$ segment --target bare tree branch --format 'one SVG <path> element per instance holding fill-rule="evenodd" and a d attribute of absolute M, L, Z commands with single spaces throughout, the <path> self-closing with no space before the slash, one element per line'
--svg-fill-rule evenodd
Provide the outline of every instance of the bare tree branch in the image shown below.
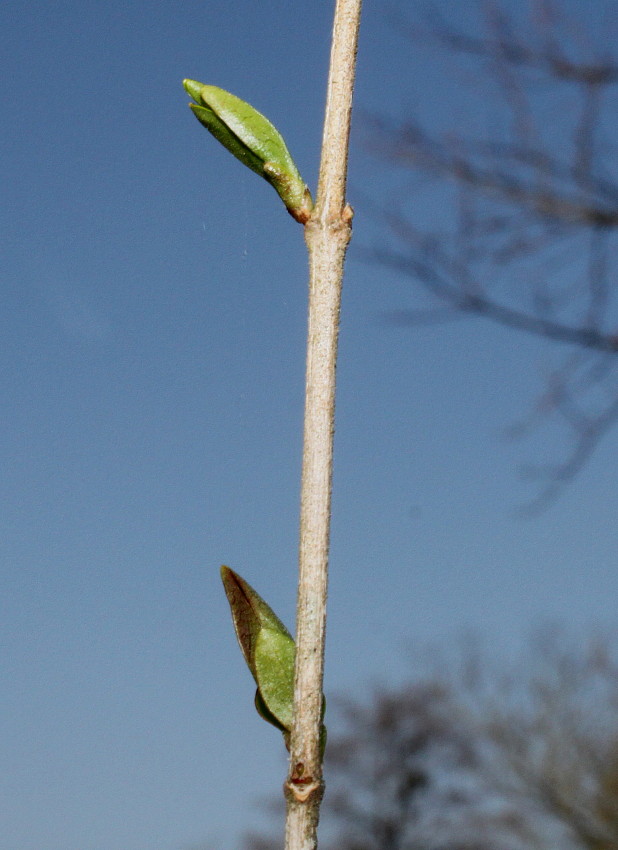
<path fill-rule="evenodd" d="M 371 150 L 397 167 L 429 178 L 451 203 L 451 223 L 423 231 L 413 224 L 404 203 L 390 203 L 383 213 L 396 245 L 375 250 L 372 259 L 414 280 L 437 305 L 412 306 L 388 317 L 400 325 L 449 320 L 454 314 L 482 316 L 498 324 L 585 351 L 585 359 L 574 358 L 568 352 L 535 406 L 535 423 L 554 417 L 567 425 L 571 445 L 563 459 L 532 470 L 541 487 L 534 507 L 546 506 L 574 479 L 618 417 L 618 288 L 613 285 L 618 241 L 618 158 L 613 146 L 603 137 L 615 106 L 618 60 L 608 51 L 602 54 L 594 35 L 580 22 L 574 27 L 550 0 L 530 0 L 532 24 L 510 15 L 497 3 L 485 3 L 483 34 L 455 29 L 437 7 L 432 7 L 423 27 L 406 22 L 408 34 L 479 66 L 481 78 L 493 86 L 494 102 L 509 129 L 502 133 L 503 120 L 497 123 L 494 137 L 481 136 L 471 125 L 467 132 L 433 133 L 413 119 L 397 122 L 373 115 L 368 121 Z M 551 136 L 553 123 L 560 125 L 560 137 Z"/>
<path fill-rule="evenodd" d="M 616 642 L 595 638 L 570 645 L 564 633 L 553 632 L 536 637 L 521 665 L 498 668 L 464 648 L 453 664 L 432 668 L 399 689 L 375 691 L 361 702 L 348 699 L 338 702 L 339 732 L 332 737 L 327 755 L 332 790 L 325 807 L 327 846 L 341 850 L 548 850 L 618 850 L 618 674 Z M 251 850 L 274 846 L 263 841 L 251 844 Z"/>

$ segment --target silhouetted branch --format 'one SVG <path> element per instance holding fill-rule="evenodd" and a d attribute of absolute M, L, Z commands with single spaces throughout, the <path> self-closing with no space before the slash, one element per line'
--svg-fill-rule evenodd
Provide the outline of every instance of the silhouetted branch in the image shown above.
<path fill-rule="evenodd" d="M 372 259 L 411 278 L 443 306 L 401 309 L 389 316 L 398 325 L 437 322 L 454 314 L 482 316 L 498 324 L 586 351 L 593 362 L 582 363 L 566 354 L 563 369 L 554 372 L 554 384 L 541 394 L 542 404 L 535 407 L 535 422 L 558 415 L 568 427 L 573 442 L 564 460 L 532 470 L 542 488 L 534 507 L 548 504 L 576 476 L 618 417 L 618 371 L 618 290 L 612 282 L 618 268 L 613 247 L 618 238 L 618 159 L 612 161 L 613 147 L 600 139 L 608 124 L 609 95 L 618 81 L 618 62 L 610 55 L 600 55 L 592 33 L 584 49 L 581 24 L 573 29 L 579 40 L 567 37 L 567 21 L 548 0 L 531 1 L 536 22 L 527 27 L 493 2 L 484 5 L 484 33 L 458 31 L 435 6 L 424 28 L 407 25 L 412 38 L 428 40 L 452 54 L 481 64 L 483 78 L 494 85 L 494 103 L 500 107 L 510 129 L 487 139 L 472 129 L 436 135 L 411 118 L 399 123 L 375 115 L 369 121 L 371 149 L 399 168 L 429 177 L 452 204 L 450 224 L 442 217 L 439 230 L 422 232 L 402 204 L 392 203 L 382 212 L 398 245 L 376 250 Z M 553 123 L 560 124 L 560 135 L 551 135 Z M 550 94 L 560 107 L 552 111 Z"/>
<path fill-rule="evenodd" d="M 386 251 L 377 250 L 374 255 L 377 262 L 399 271 L 421 277 L 427 288 L 437 297 L 449 303 L 453 310 L 485 317 L 505 326 L 562 342 L 615 354 L 618 350 L 618 334 L 604 334 L 594 328 L 568 326 L 500 304 L 484 296 L 468 293 L 457 288 L 445 277 L 440 277 L 437 266 L 432 266 L 430 261 L 413 256 L 407 257 Z M 419 317 L 423 315 L 417 311 L 398 310 L 391 315 L 398 325 L 419 324 Z M 450 318 L 450 314 L 436 311 L 423 314 L 432 317 L 432 322 L 438 321 L 440 316 L 444 319 Z M 433 260 L 438 263 L 434 251 Z"/>
<path fill-rule="evenodd" d="M 618 850 L 618 674 L 615 642 L 595 639 L 568 644 L 563 633 L 552 632 L 533 641 L 523 667 L 492 666 L 487 659 L 465 650 L 447 667 L 444 658 L 404 687 L 375 691 L 361 701 L 346 699 L 333 706 L 338 719 L 327 749 L 330 783 L 324 807 L 326 847 L 338 850 L 548 850 Z M 272 850 L 276 843 L 252 840 L 250 850 Z"/>

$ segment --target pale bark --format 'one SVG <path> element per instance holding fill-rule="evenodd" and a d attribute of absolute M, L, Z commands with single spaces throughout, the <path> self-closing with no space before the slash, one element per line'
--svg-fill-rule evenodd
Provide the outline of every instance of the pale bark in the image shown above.
<path fill-rule="evenodd" d="M 320 745 L 332 471 L 335 394 L 335 376 L 341 290 L 345 253 L 351 234 L 352 211 L 345 203 L 348 145 L 361 0 L 337 0 L 334 25 L 318 191 L 315 208 L 305 229 L 309 258 L 309 309 L 303 462 L 302 471 L 298 593 L 297 606 L 294 721 L 290 742 L 290 769 L 284 786 L 287 801 L 286 850 L 314 850 L 317 846 L 317 827 L 323 787 Z"/>

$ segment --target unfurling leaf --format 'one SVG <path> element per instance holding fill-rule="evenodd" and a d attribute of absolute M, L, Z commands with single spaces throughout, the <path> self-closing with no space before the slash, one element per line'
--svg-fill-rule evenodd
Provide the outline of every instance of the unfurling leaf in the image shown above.
<path fill-rule="evenodd" d="M 271 122 L 249 104 L 232 94 L 215 86 L 205 85 L 194 80 L 185 79 L 182 85 L 194 101 L 190 107 L 202 125 L 238 159 L 273 185 L 290 213 L 295 219 L 303 223 L 308 222 L 313 206 L 311 196 L 292 158 L 282 137 Z"/>
<path fill-rule="evenodd" d="M 268 605 L 244 579 L 224 565 L 221 569 L 222 579 L 231 610 L 235 630 L 242 653 L 257 685 L 255 703 L 258 713 L 267 721 L 282 731 L 287 746 L 289 739 L 293 715 L 295 643 L 287 629 Z M 322 725 L 321 736 L 323 749 L 326 737 L 326 730 Z"/>

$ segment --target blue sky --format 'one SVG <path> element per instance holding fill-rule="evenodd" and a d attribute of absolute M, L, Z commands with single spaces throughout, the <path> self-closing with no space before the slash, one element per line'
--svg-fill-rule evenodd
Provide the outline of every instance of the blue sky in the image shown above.
<path fill-rule="evenodd" d="M 190 114 L 180 80 L 187 75 L 228 89 L 254 104 L 279 127 L 309 185 L 316 182 L 332 10 L 331 3 L 249 2 L 91 2 L 22 3 L 6 0 L 0 7 L 0 38 L 5 67 L 2 80 L 0 309 L 2 368 L 0 595 L 0 850 L 232 850 L 243 831 L 263 821 L 263 798 L 278 793 L 286 768 L 279 736 L 253 713 L 252 684 L 235 642 L 218 571 L 222 562 L 241 572 L 293 626 L 306 306 L 306 260 L 301 228 L 285 213 L 272 189 L 218 147 Z M 513 510 L 532 494 L 516 477 L 520 461 L 544 459 L 555 448 L 551 434 L 532 445 L 505 442 L 501 433 L 529 410 L 550 352 L 546 345 L 479 321 L 410 329 L 388 326 L 383 312 L 412 305 L 413 284 L 366 262 L 362 251 L 386 238 L 386 229 L 364 199 L 380 203 L 401 179 L 369 156 L 363 144 L 362 109 L 401 115 L 412 106 L 437 124 L 472 107 L 428 50 L 411 47 L 387 19 L 383 3 L 365 0 L 348 193 L 357 213 L 342 305 L 326 693 L 361 691 L 368 681 L 398 681 L 413 672 L 415 653 L 455 643 L 462 631 L 473 630 L 497 653 L 512 651 L 543 620 L 559 621 L 575 629 L 615 625 L 616 455 L 618 435 L 611 434 L 560 501 L 535 520 L 522 521 Z M 445 213 L 428 192 L 419 197 L 419 214 L 429 223 Z M 463 4 L 442 3 L 459 21 Z"/>

